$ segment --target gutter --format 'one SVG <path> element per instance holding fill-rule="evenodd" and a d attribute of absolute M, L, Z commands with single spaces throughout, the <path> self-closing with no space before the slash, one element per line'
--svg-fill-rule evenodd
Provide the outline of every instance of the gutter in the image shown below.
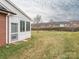
<path fill-rule="evenodd" d="M 10 11 L 5 10 L 1 10 L 0 8 L 0 12 L 3 13 L 7 14 L 10 13 L 15 15 L 17 14 Z"/>

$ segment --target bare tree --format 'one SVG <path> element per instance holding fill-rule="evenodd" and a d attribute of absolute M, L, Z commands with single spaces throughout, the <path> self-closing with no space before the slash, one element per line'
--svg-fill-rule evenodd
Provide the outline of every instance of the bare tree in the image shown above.
<path fill-rule="evenodd" d="M 34 18 L 34 23 L 36 24 L 40 23 L 41 19 L 41 17 L 42 16 L 38 15 Z"/>
<path fill-rule="evenodd" d="M 35 23 L 38 30 L 40 26 L 39 25 L 40 21 L 41 23 L 41 15 L 37 15 L 34 19 L 34 25 Z M 37 32 L 38 32 L 38 31 L 37 30 Z"/>

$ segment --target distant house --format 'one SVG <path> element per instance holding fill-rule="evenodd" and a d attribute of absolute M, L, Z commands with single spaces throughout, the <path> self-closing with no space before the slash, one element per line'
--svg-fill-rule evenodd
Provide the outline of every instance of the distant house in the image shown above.
<path fill-rule="evenodd" d="M 79 21 L 77 21 L 73 20 L 75 21 L 70 21 L 71 27 L 79 27 Z"/>
<path fill-rule="evenodd" d="M 58 22 L 46 23 L 33 24 L 32 25 L 32 29 L 37 29 L 40 28 L 38 29 L 50 28 L 71 28 L 69 29 L 75 28 L 79 28 L 79 21 L 70 21 L 68 22 Z"/>
<path fill-rule="evenodd" d="M 53 22 L 51 23 L 42 23 L 36 24 L 32 24 L 32 28 L 50 28 L 61 27 L 65 27 L 67 23 L 68 26 L 68 23 L 66 22 Z"/>
<path fill-rule="evenodd" d="M 24 39 L 31 38 L 31 21 L 30 17 L 27 16 L 23 11 L 16 7 L 15 3 L 14 5 L 10 0 L 0 0 L 0 46 L 11 43 L 24 40 Z"/>

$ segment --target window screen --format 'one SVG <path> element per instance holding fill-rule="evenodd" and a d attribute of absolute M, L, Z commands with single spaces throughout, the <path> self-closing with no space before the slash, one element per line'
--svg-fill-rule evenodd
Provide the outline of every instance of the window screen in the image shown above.
<path fill-rule="evenodd" d="M 24 32 L 25 30 L 25 21 L 20 21 L 20 32 Z"/>
<path fill-rule="evenodd" d="M 30 31 L 30 22 L 26 22 L 26 31 Z"/>
<path fill-rule="evenodd" d="M 18 24 L 16 23 L 11 23 L 11 33 L 14 33 L 18 32 Z"/>
<path fill-rule="evenodd" d="M 11 23 L 11 38 L 13 42 L 14 40 L 18 39 L 18 33 L 17 35 L 18 29 L 18 23 Z"/>

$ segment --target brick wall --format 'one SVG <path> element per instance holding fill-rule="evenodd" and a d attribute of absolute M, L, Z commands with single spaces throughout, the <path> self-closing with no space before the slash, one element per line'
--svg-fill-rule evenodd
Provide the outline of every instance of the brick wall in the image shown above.
<path fill-rule="evenodd" d="M 5 14 L 1 14 L 0 12 L 0 46 L 7 44 L 6 43 L 6 15 Z"/>

